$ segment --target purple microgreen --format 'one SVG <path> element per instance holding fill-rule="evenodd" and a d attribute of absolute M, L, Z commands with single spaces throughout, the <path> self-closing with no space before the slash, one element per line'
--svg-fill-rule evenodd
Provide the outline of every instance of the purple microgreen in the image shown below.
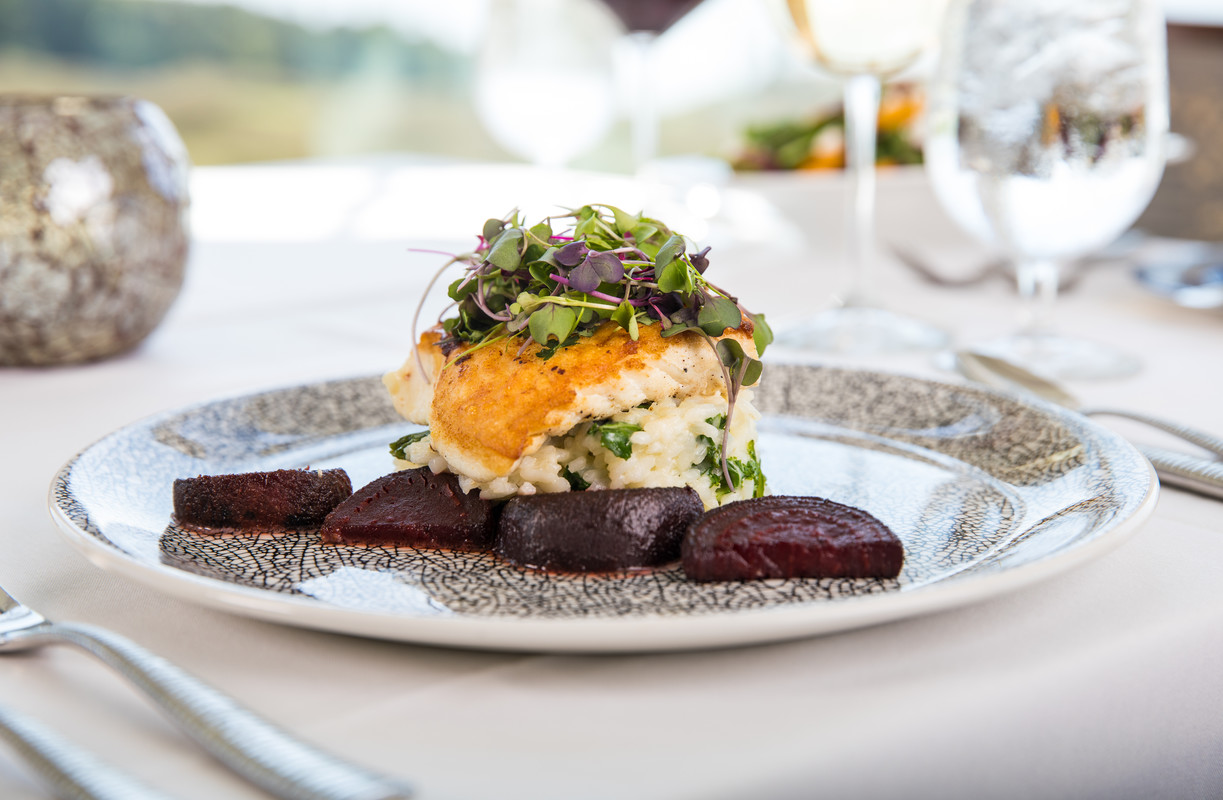
<path fill-rule="evenodd" d="M 762 365 L 760 361 L 749 356 L 737 340 L 729 337 L 717 341 L 715 348 L 721 361 L 736 378 L 737 386 L 754 384 L 759 378 L 762 371 Z"/>
<path fill-rule="evenodd" d="M 455 255 L 443 264 L 432 276 L 415 310 L 410 327 L 411 342 L 413 350 L 413 355 L 422 378 L 428 383 L 432 384 L 432 378 L 425 368 L 418 344 L 417 330 L 419 323 L 419 318 L 428 295 L 445 270 L 458 261 L 465 260 L 463 256 Z M 469 258 L 475 258 L 473 253 Z"/>
<path fill-rule="evenodd" d="M 584 293 L 596 298 L 608 301 L 614 303 L 620 303 L 621 299 L 597 290 L 593 290 Z M 571 280 L 557 274 L 553 274 L 548 277 L 558 284 L 567 288 L 572 287 Z"/>
<path fill-rule="evenodd" d="M 691 256 L 689 260 L 692 265 L 699 273 L 703 275 L 709 265 L 709 261 L 707 257 L 710 247 L 708 245 L 699 252 Z"/>
<path fill-rule="evenodd" d="M 501 322 L 505 322 L 512 319 L 512 314 L 505 312 L 494 312 L 487 304 L 487 298 L 483 287 L 484 279 L 482 276 L 477 279 L 477 289 L 471 296 L 474 301 L 483 313 L 491 319 Z"/>
<path fill-rule="evenodd" d="M 588 249 L 583 241 L 574 241 L 559 248 L 555 252 L 555 259 L 557 263 L 563 266 L 572 268 L 578 265 L 586 256 Z"/>
<path fill-rule="evenodd" d="M 651 297 L 646 301 L 649 309 L 653 313 L 652 315 L 662 323 L 662 335 L 666 336 L 666 330 L 673 325 L 667 316 L 659 306 L 656 298 Z"/>
<path fill-rule="evenodd" d="M 727 463 L 727 454 L 729 439 L 729 420 L 733 418 L 733 411 L 738 391 L 739 385 L 734 382 L 731 370 L 722 358 L 718 348 L 718 342 L 698 328 L 694 329 L 702 335 L 707 343 L 713 350 L 718 359 L 727 393 L 728 408 L 726 417 L 727 423 L 723 428 L 719 450 L 722 475 L 727 485 L 734 488 Z"/>
<path fill-rule="evenodd" d="M 586 258 L 571 271 L 568 277 L 570 286 L 579 291 L 590 293 L 596 290 L 601 283 L 618 283 L 624 278 L 624 270 L 622 264 L 615 256 L 608 253 L 593 251 L 587 254 Z"/>

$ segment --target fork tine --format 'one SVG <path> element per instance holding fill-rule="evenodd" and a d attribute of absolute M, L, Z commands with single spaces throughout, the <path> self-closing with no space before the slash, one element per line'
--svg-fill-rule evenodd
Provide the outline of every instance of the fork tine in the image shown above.
<path fill-rule="evenodd" d="M 11 634 L 41 625 L 46 622 L 45 618 L 26 606 L 22 604 L 0 587 L 0 646 L 6 650 L 13 649 L 26 649 L 26 643 L 12 641 Z"/>
<path fill-rule="evenodd" d="M 5 613 L 16 607 L 22 605 L 19 603 L 0 586 L 0 613 Z"/>

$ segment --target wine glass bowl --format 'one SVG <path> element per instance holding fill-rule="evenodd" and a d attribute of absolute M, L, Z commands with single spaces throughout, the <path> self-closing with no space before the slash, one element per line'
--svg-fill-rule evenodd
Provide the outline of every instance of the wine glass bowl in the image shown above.
<path fill-rule="evenodd" d="M 925 163 L 937 197 L 955 223 L 1014 262 L 1021 294 L 1026 298 L 1024 325 L 1020 332 L 982 347 L 1052 377 L 1117 377 L 1137 370 L 1137 361 L 1105 345 L 1055 334 L 1050 318 L 1057 292 L 1058 262 L 1083 256 L 1112 242 L 1134 222 L 1151 199 L 1162 175 L 1168 120 L 1166 56 L 1161 12 L 1156 0 L 1080 0 L 1075 3 L 1009 0 L 960 0 L 947 17 L 942 53 L 930 88 Z"/>
<path fill-rule="evenodd" d="M 660 35 L 685 16 L 703 0 L 601 0 L 613 12 L 629 32 L 646 32 Z"/>
<path fill-rule="evenodd" d="M 614 77 L 611 50 L 615 34 L 594 15 L 601 10 L 562 0 L 501 0 L 491 8 L 488 26 L 477 60 L 474 81 L 475 109 L 482 124 L 496 142 L 512 154 L 542 167 L 562 167 L 599 144 L 614 123 L 615 109 L 602 99 L 614 95 Z"/>
<path fill-rule="evenodd" d="M 871 74 L 883 79 L 908 68 L 928 51 L 934 37 L 942 7 L 942 0 L 914 0 L 907 2 L 892 0 L 785 0 L 799 41 L 810 58 L 821 68 L 836 75 L 847 76 Z"/>

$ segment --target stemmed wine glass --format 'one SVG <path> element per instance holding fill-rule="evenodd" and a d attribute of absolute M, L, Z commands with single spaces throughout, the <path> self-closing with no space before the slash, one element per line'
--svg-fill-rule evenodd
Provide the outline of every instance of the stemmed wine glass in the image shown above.
<path fill-rule="evenodd" d="M 1137 360 L 1104 344 L 1053 333 L 1051 313 L 1057 293 L 1059 260 L 1079 257 L 1110 243 L 1131 225 L 1150 201 L 1162 174 L 1169 118 L 1165 28 L 1158 0 L 958 0 L 947 15 L 942 51 L 930 91 L 925 159 L 937 197 L 957 223 L 982 240 L 999 248 L 1014 263 L 1026 309 L 1025 326 L 1019 333 L 980 347 L 1055 378 L 1117 378 L 1139 369 Z"/>
<path fill-rule="evenodd" d="M 843 78 L 846 163 L 848 178 L 847 214 L 850 222 L 848 277 L 838 307 L 822 312 L 799 326 L 779 332 L 779 341 L 794 347 L 839 352 L 881 352 L 942 347 L 948 338 L 944 332 L 928 324 L 880 307 L 871 294 L 873 287 L 877 123 L 882 80 L 914 64 L 934 42 L 944 4 L 942 0 L 786 0 L 796 36 L 815 65 Z"/>
<path fill-rule="evenodd" d="M 602 0 L 623 24 L 627 32 L 616 56 L 623 84 L 631 90 L 630 133 L 634 168 L 639 173 L 657 156 L 659 144 L 658 99 L 655 92 L 654 57 L 657 38 L 700 4 L 703 0 Z"/>
<path fill-rule="evenodd" d="M 615 109 L 602 99 L 614 95 L 614 76 L 611 51 L 614 34 L 598 24 L 597 10 L 563 0 L 496 0 L 490 11 L 487 31 L 477 60 L 474 84 L 476 113 L 493 138 L 510 152 L 539 166 L 560 168 L 599 143 L 614 122 Z"/>

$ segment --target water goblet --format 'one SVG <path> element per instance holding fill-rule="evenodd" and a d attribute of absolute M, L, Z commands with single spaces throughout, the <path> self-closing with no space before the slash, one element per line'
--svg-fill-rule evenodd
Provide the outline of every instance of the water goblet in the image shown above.
<path fill-rule="evenodd" d="M 1164 21 L 1158 0 L 957 0 L 947 14 L 942 50 L 930 89 L 925 161 L 937 197 L 952 218 L 975 237 L 1000 249 L 1014 263 L 1025 310 L 1023 328 L 1015 334 L 978 347 L 1054 378 L 1102 378 L 1123 376 L 1138 370 L 1138 360 L 1103 343 L 1057 334 L 1050 321 L 1058 289 L 1059 262 L 1083 256 L 1110 243 L 1132 224 L 1149 202 L 1162 175 L 1168 122 L 1168 86 Z"/>

